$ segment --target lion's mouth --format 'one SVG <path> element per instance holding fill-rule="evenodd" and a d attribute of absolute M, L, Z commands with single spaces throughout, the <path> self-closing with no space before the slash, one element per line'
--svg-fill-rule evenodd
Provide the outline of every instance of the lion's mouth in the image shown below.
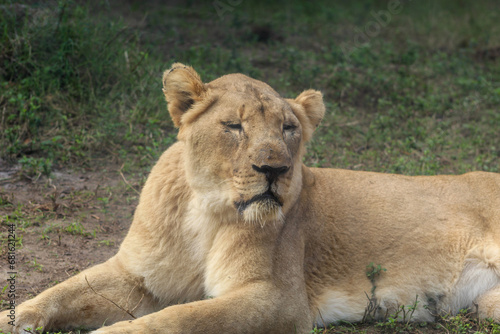
<path fill-rule="evenodd" d="M 279 206 L 283 205 L 281 201 L 279 200 L 277 196 L 268 189 L 265 193 L 260 194 L 253 197 L 249 200 L 248 201 L 234 202 L 234 203 L 236 207 L 240 213 L 242 212 L 249 206 L 253 203 L 258 202 L 273 202 Z"/>

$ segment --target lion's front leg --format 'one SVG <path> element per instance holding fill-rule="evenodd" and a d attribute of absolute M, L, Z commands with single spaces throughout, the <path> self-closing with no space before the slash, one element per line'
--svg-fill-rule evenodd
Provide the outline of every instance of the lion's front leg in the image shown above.
<path fill-rule="evenodd" d="M 312 322 L 307 303 L 303 303 L 304 299 L 297 295 L 295 300 L 291 300 L 285 291 L 280 292 L 278 288 L 270 283 L 253 283 L 221 297 L 184 304 L 171 306 L 159 311 L 132 321 L 123 321 L 107 327 L 103 327 L 90 334 L 155 333 L 159 334 L 166 333 L 201 333 L 205 334 L 234 333 L 306 333 L 310 332 Z"/>
<path fill-rule="evenodd" d="M 27 328 L 35 329 L 42 326 L 45 330 L 55 329 L 60 330 L 78 327 L 95 328 L 143 315 L 151 312 L 153 303 L 152 299 L 142 287 L 140 280 L 126 272 L 117 262 L 115 257 L 106 262 L 91 268 L 43 292 L 36 297 L 23 303 L 15 308 L 14 312 L 8 310 L 0 313 L 0 328 L 6 332 L 23 333 Z"/>

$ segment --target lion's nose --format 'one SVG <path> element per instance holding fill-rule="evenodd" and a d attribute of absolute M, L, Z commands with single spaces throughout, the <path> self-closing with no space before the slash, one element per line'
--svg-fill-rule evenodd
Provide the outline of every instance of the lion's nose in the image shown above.
<path fill-rule="evenodd" d="M 252 168 L 257 172 L 265 174 L 268 181 L 270 183 L 274 182 L 279 176 L 286 173 L 290 168 L 289 166 L 281 166 L 277 167 L 268 165 L 264 165 L 260 166 L 252 165 Z"/>

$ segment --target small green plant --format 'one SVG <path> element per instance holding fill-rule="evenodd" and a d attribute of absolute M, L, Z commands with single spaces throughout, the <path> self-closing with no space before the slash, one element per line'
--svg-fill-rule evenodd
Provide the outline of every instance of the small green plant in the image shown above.
<path fill-rule="evenodd" d="M 105 195 L 99 196 L 95 199 L 102 204 L 102 210 L 105 214 L 106 213 L 108 212 L 108 208 L 112 198 L 113 194 L 110 189 L 107 189 L 107 195 Z M 97 192 L 96 193 L 97 195 Z"/>
<path fill-rule="evenodd" d="M 459 311 L 459 313 L 455 315 L 441 315 L 438 321 L 435 325 L 437 329 L 443 330 L 449 333 L 464 334 L 474 333 L 495 334 L 500 334 L 500 324 L 496 323 L 491 319 L 480 319 L 478 316 L 478 307 L 476 304 L 476 310 L 472 311 L 464 309 Z"/>
<path fill-rule="evenodd" d="M 50 245 L 50 238 L 45 230 L 42 230 L 41 234 L 39 238 L 41 240 L 47 240 L 49 245 Z"/>
<path fill-rule="evenodd" d="M 316 325 L 310 333 L 311 334 L 323 334 L 327 333 L 327 329 L 323 328 L 320 328 L 318 327 Z"/>
<path fill-rule="evenodd" d="M 104 209 L 106 209 L 108 207 L 110 200 L 111 196 L 107 197 L 101 197 L 97 198 L 97 201 L 101 202 Z"/>
<path fill-rule="evenodd" d="M 40 272 L 43 271 L 43 265 L 38 262 L 36 258 L 36 257 L 31 261 L 30 262 L 29 266 Z"/>
<path fill-rule="evenodd" d="M 5 225 L 16 224 L 16 228 L 17 228 L 19 223 L 24 223 L 26 218 L 27 218 L 27 214 L 25 213 L 25 209 L 22 203 L 18 203 L 15 209 L 8 214 L 4 215 L 0 217 L 0 221 Z"/>
<path fill-rule="evenodd" d="M 89 237 L 93 235 L 92 234 L 86 231 L 86 230 L 83 225 L 79 222 L 73 222 L 71 223 L 62 229 L 66 232 L 73 235 L 80 235 L 85 237 Z"/>
<path fill-rule="evenodd" d="M 473 327 L 472 321 L 469 317 L 468 310 L 462 309 L 458 314 L 453 316 L 449 315 L 445 316 L 441 316 L 441 320 L 439 326 L 449 332 L 454 333 L 461 334 L 465 334 L 469 332 Z"/>
<path fill-rule="evenodd" d="M 52 169 L 52 161 L 48 158 L 36 158 L 23 156 L 19 161 L 22 167 L 22 171 L 25 176 L 32 178 L 38 179 L 41 175 L 50 176 Z"/>
<path fill-rule="evenodd" d="M 363 315 L 362 322 L 370 321 L 374 320 L 378 309 L 379 309 L 378 301 L 375 295 L 376 287 L 376 280 L 380 275 L 381 273 L 387 270 L 380 265 L 375 265 L 372 261 L 366 268 L 366 276 L 370 281 L 372 285 L 371 296 L 366 295 L 368 300 L 368 304 Z"/>
<path fill-rule="evenodd" d="M 109 240 L 103 240 L 99 241 L 99 244 L 107 246 L 113 246 L 114 244 L 114 242 Z"/>
<path fill-rule="evenodd" d="M 367 268 L 366 275 L 370 280 L 373 284 L 374 283 L 376 278 L 383 272 L 387 271 L 387 269 L 383 268 L 380 264 L 376 265 L 372 262 L 365 268 Z"/>
<path fill-rule="evenodd" d="M 397 317 L 389 316 L 386 320 L 385 322 L 379 322 L 375 324 L 376 327 L 383 328 L 391 331 L 395 331 L 398 326 L 398 321 Z"/>
<path fill-rule="evenodd" d="M 44 326 L 40 326 L 33 330 L 33 329 L 29 327 L 24 330 L 26 333 L 35 334 L 44 334 L 43 327 Z M 53 333 L 56 334 L 61 334 L 61 332 L 57 332 L 59 333 Z M 1 334 L 4 332 L 0 330 L 0 334 Z M 48 333 L 47 331 L 46 333 Z"/>
<path fill-rule="evenodd" d="M 60 232 L 61 228 L 61 226 L 57 223 L 52 223 L 45 227 L 42 231 L 42 236 L 47 236 L 47 238 L 49 238 L 48 234 L 54 232 Z"/>
<path fill-rule="evenodd" d="M 414 313 L 419 305 L 418 295 L 417 295 L 413 304 L 409 305 L 403 305 L 399 306 L 394 314 L 386 315 L 385 318 L 386 318 L 383 322 L 379 322 L 374 326 L 386 329 L 392 331 L 406 332 L 414 329 L 411 323 Z"/>
<path fill-rule="evenodd" d="M 488 331 L 492 334 L 500 334 L 500 324 L 496 323 L 491 319 L 488 319 L 486 323 L 482 325 L 485 327 L 485 331 L 490 330 Z"/>
<path fill-rule="evenodd" d="M 384 268 L 380 265 L 381 264 L 375 265 L 372 261 L 366 268 L 366 275 L 372 284 L 372 292 L 371 290 L 372 295 L 374 295 L 376 287 L 375 283 L 376 279 L 380 276 L 382 272 L 386 272 L 388 270 Z"/>

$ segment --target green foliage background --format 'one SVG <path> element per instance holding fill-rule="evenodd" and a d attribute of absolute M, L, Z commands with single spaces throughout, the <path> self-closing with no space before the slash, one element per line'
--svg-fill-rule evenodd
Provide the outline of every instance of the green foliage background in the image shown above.
<path fill-rule="evenodd" d="M 400 13 L 387 16 L 389 1 L 372 0 L 354 1 L 238 1 L 199 2 L 107 1 L 3 1 L 0 6 L 0 155 L 5 161 L 20 162 L 29 169 L 50 173 L 50 169 L 71 166 L 91 167 L 110 161 L 125 163 L 127 168 L 149 168 L 162 151 L 175 141 L 176 130 L 172 126 L 161 91 L 161 73 L 175 61 L 191 64 L 206 82 L 229 72 L 241 72 L 267 82 L 284 96 L 293 97 L 308 88 L 320 89 L 325 95 L 327 114 L 311 145 L 305 162 L 310 165 L 413 174 L 461 173 L 473 170 L 499 171 L 500 131 L 500 27 L 498 23 L 500 4 L 495 0 L 465 1 L 400 1 Z"/>

